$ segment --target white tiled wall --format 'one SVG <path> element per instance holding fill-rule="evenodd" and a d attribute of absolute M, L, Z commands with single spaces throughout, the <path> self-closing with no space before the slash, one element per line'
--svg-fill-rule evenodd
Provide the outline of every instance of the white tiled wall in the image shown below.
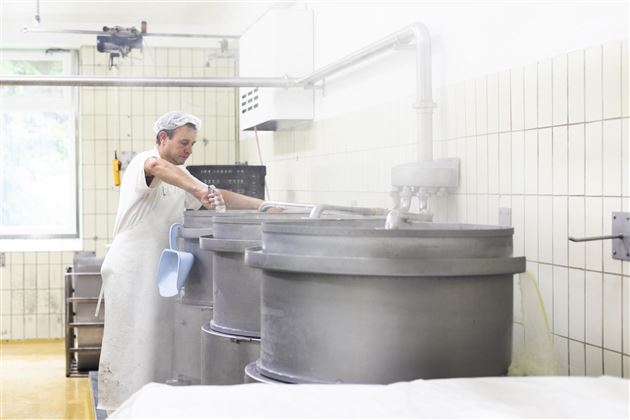
<path fill-rule="evenodd" d="M 624 40 L 571 52 L 436 89 L 434 98 L 438 105 L 435 117 L 434 156 L 461 158 L 461 183 L 457 193 L 431 202 L 436 221 L 498 224 L 498 208 L 509 207 L 512 211 L 515 255 L 526 255 L 529 271 L 536 275 L 554 339 L 560 373 L 574 375 L 613 375 L 630 377 L 630 264 L 611 259 L 611 242 L 570 243 L 567 236 L 592 236 L 611 232 L 611 211 L 630 211 L 628 80 L 628 41 Z M 375 103 L 363 110 L 315 121 L 312 126 L 271 133 L 259 133 L 261 155 L 267 167 L 271 199 L 304 202 L 327 202 L 336 204 L 389 207 L 390 171 L 393 166 L 410 161 L 416 156 L 415 121 L 412 94 L 395 102 L 378 103 L 378 98 L 365 97 Z M 258 161 L 256 142 L 251 134 L 241 133 L 242 159 Z M 316 110 L 326 101 L 325 95 L 317 93 Z"/>
<path fill-rule="evenodd" d="M 118 193 L 113 187 L 112 161 L 115 150 L 140 152 L 154 146 L 155 138 L 152 128 L 157 117 L 166 111 L 181 109 L 201 117 L 203 126 L 188 165 L 235 163 L 236 158 L 234 97 L 234 90 L 226 88 L 104 88 L 80 87 L 80 137 L 82 184 L 84 250 L 96 251 L 97 256 L 103 256 L 106 244 L 110 242 L 118 201 Z M 64 336 L 64 267 L 71 265 L 73 254 L 69 252 L 6 253 L 6 265 L 1 268 L 1 318 L 0 339 L 58 338 Z M 134 51 L 115 68 L 108 70 L 108 55 L 96 52 L 95 47 L 81 47 L 80 52 L 80 73 L 84 75 L 176 77 L 231 76 L 235 74 L 233 60 L 209 58 L 219 50 L 212 49 L 145 48 L 143 53 Z"/>
<path fill-rule="evenodd" d="M 6 253 L 5 267 L 0 268 L 2 281 L 0 293 L 1 299 L 2 316 L 0 339 L 10 339 L 62 337 L 64 333 L 63 324 L 63 268 L 65 263 L 72 260 L 72 254 L 64 252 L 35 252 L 31 253 Z"/>

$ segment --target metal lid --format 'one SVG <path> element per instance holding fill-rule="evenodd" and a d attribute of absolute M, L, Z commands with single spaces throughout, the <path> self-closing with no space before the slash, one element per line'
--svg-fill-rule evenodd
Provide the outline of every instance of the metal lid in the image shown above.
<path fill-rule="evenodd" d="M 385 229 L 385 218 L 379 217 L 348 219 L 310 219 L 306 221 L 291 221 L 283 224 L 269 223 L 263 223 L 262 232 L 267 233 L 279 233 L 322 236 L 383 237 L 484 237 L 513 236 L 514 229 L 510 227 L 487 225 L 463 224 L 454 224 L 427 222 L 409 221 L 402 222 L 399 229 Z"/>
<path fill-rule="evenodd" d="M 231 217 L 235 215 L 239 215 L 251 213 L 258 213 L 258 210 L 229 210 L 225 212 L 218 212 L 214 210 L 203 209 L 201 210 L 185 210 L 184 215 L 184 227 L 189 228 L 211 227 L 214 217 Z"/>
<path fill-rule="evenodd" d="M 304 213 L 252 213 L 250 214 L 238 214 L 233 217 L 227 218 L 217 218 L 213 220 L 214 223 L 219 224 L 261 224 L 268 221 L 288 221 L 293 220 L 308 219 L 308 214 Z"/>
<path fill-rule="evenodd" d="M 260 339 L 261 335 L 260 329 L 257 331 L 253 331 L 233 328 L 216 323 L 214 319 L 210 321 L 210 326 L 213 331 L 216 332 L 222 333 L 229 336 L 235 336 L 249 338 L 253 338 Z"/>
<path fill-rule="evenodd" d="M 242 342 L 260 342 L 260 338 L 249 337 L 227 334 L 213 330 L 211 326 L 211 322 L 208 322 L 203 325 L 201 329 L 203 333 L 214 335 L 231 339 L 237 343 Z"/>
<path fill-rule="evenodd" d="M 214 232 L 212 227 L 182 227 L 179 231 L 179 236 L 186 239 L 197 239 L 201 236 L 206 235 L 210 235 Z"/>
<path fill-rule="evenodd" d="M 239 253 L 243 253 L 246 249 L 251 247 L 260 246 L 262 240 L 234 239 L 229 239 L 225 238 L 221 239 L 215 238 L 211 235 L 208 235 L 199 237 L 199 245 L 202 250 L 218 252 Z"/>
<path fill-rule="evenodd" d="M 339 275 L 384 276 L 409 277 L 455 277 L 489 275 L 513 274 L 525 271 L 526 257 L 465 258 L 448 258 L 402 259 L 348 256 L 325 256 L 281 254 L 265 252 L 259 246 L 245 250 L 245 263 L 254 267 L 274 271 Z"/>

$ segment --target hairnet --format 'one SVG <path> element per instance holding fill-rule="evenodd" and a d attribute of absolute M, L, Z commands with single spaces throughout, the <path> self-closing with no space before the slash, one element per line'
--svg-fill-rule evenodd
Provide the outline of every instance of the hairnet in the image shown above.
<path fill-rule="evenodd" d="M 165 114 L 158 118 L 153 127 L 156 134 L 163 130 L 172 130 L 176 128 L 184 125 L 190 123 L 194 124 L 198 131 L 201 127 L 201 123 L 200 119 L 193 115 L 180 111 L 172 111 Z"/>

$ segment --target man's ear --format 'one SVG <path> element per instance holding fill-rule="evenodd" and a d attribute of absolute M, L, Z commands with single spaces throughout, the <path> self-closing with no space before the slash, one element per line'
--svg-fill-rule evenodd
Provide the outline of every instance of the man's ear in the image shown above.
<path fill-rule="evenodd" d="M 160 145 L 162 145 L 163 141 L 165 141 L 168 137 L 167 133 L 164 131 L 160 131 L 159 136 L 160 141 Z"/>

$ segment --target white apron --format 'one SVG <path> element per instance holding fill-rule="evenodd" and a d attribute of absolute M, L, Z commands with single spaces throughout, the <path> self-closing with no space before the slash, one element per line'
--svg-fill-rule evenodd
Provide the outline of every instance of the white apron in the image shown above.
<path fill-rule="evenodd" d="M 162 191 L 158 205 L 134 226 L 117 234 L 114 239 L 102 265 L 105 312 L 105 324 L 99 368 L 98 387 L 98 408 L 110 411 L 117 408 L 136 391 L 149 382 L 164 382 L 172 376 L 174 309 L 175 298 L 164 298 L 159 295 L 156 279 L 157 268 L 162 250 L 168 247 L 168 231 L 171 224 L 182 220 L 185 196 L 185 191 L 163 182 L 159 187 Z"/>

